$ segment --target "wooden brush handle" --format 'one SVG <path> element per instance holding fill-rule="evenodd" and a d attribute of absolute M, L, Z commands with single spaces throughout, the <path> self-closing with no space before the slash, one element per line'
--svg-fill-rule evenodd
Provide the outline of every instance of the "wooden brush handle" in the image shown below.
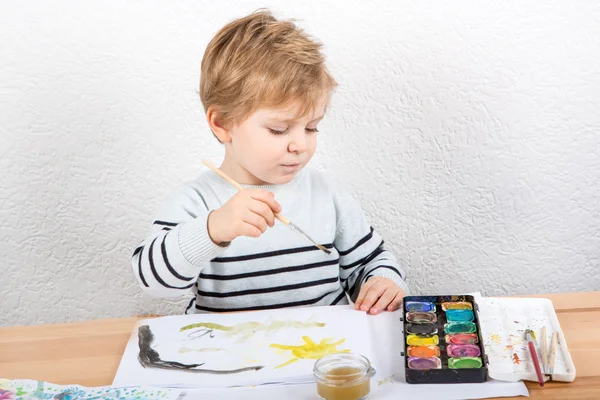
<path fill-rule="evenodd" d="M 551 346 L 549 358 L 549 366 L 552 370 L 554 368 L 556 351 L 557 341 L 558 337 L 558 333 L 554 330 L 551 341 Z"/>
<path fill-rule="evenodd" d="M 546 328 L 545 326 L 541 328 L 540 341 L 540 345 L 542 360 L 543 365 L 544 373 L 547 373 L 548 355 L 547 341 L 546 332 Z"/>
<path fill-rule="evenodd" d="M 275 213 L 274 215 L 278 220 L 284 224 L 289 226 L 291 222 L 285 217 L 283 215 Z"/>
<path fill-rule="evenodd" d="M 222 171 L 220 170 L 211 163 L 208 161 L 203 159 L 202 162 L 214 172 L 233 186 L 240 191 L 244 188 L 238 183 Z"/>
<path fill-rule="evenodd" d="M 243 187 L 225 173 L 216 167 L 211 163 L 203 158 L 202 162 L 214 172 L 233 186 L 240 191 L 243 190 Z M 287 218 L 280 214 L 274 213 L 274 215 L 278 220 L 286 225 L 290 225 L 290 221 Z"/>

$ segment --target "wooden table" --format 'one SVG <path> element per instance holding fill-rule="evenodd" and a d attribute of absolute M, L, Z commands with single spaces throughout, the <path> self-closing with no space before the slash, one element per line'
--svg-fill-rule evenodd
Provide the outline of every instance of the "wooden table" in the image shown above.
<path fill-rule="evenodd" d="M 111 384 L 128 340 L 138 318 L 124 318 L 72 323 L 0 328 L 0 378 L 42 380 L 58 384 L 80 384 L 86 386 L 98 386 Z M 577 372 L 577 379 L 571 383 L 549 383 L 543 388 L 532 382 L 526 382 L 532 398 L 563 399 L 600 399 L 600 327 L 600 292 L 588 292 L 525 296 L 519 297 L 549 297 L 553 302 L 570 350 Z"/>

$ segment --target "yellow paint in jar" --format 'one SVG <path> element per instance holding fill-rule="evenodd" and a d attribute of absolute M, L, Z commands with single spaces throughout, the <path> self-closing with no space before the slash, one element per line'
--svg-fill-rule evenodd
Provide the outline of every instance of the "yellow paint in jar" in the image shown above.
<path fill-rule="evenodd" d="M 325 356 L 320 359 L 315 363 L 314 374 L 317 384 L 317 393 L 320 400 L 361 400 L 366 399 L 370 392 L 370 379 L 374 372 L 366 358 L 357 354 L 339 353 Z"/>

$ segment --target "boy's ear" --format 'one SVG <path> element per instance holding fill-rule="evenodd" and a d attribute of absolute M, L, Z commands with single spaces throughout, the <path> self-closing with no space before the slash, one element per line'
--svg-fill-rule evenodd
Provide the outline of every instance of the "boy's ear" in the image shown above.
<path fill-rule="evenodd" d="M 206 115 L 209 126 L 213 133 L 221 143 L 231 142 L 231 135 L 229 130 L 221 124 L 219 112 L 213 106 L 209 106 Z"/>

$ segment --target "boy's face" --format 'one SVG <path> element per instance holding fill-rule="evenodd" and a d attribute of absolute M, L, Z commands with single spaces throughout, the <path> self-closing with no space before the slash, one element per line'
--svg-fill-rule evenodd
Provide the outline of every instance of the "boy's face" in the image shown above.
<path fill-rule="evenodd" d="M 299 108 L 296 106 L 279 109 L 260 109 L 251 114 L 246 120 L 233 126 L 229 131 L 230 140 L 226 143 L 226 159 L 224 163 L 235 169 L 236 175 L 247 184 L 261 185 L 266 184 L 284 184 L 290 182 L 301 169 L 306 166 L 316 151 L 318 130 L 317 125 L 325 115 L 325 105 L 323 101 L 320 106 L 303 117 L 297 117 Z"/>

